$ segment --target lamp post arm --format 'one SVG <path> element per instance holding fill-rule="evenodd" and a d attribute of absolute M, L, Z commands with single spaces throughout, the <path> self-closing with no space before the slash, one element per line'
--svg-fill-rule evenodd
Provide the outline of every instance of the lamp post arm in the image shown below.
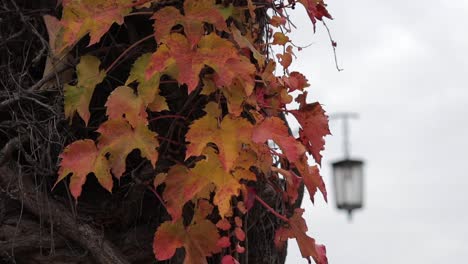
<path fill-rule="evenodd" d="M 349 119 L 356 119 L 360 116 L 356 113 L 347 112 L 343 112 L 341 113 L 335 113 L 330 115 L 329 117 L 331 120 L 336 119 L 340 119 L 342 120 L 343 132 L 343 149 L 345 157 L 345 159 L 349 159 L 350 155 L 349 133 Z"/>

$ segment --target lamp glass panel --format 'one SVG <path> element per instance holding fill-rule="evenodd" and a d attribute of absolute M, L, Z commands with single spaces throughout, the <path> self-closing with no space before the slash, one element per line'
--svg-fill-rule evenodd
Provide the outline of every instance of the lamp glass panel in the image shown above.
<path fill-rule="evenodd" d="M 362 164 L 354 164 L 347 163 L 334 166 L 333 170 L 335 189 L 335 194 L 337 206 L 341 208 L 358 208 L 362 206 L 363 194 L 363 171 Z"/>

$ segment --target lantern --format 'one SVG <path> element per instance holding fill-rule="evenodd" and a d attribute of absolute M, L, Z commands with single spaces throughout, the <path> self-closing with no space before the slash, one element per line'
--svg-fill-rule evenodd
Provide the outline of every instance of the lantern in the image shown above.
<path fill-rule="evenodd" d="M 363 204 L 363 197 L 364 189 L 363 191 L 364 181 L 363 168 L 364 162 L 360 160 L 356 160 L 347 158 L 347 159 L 342 160 L 332 163 L 333 175 L 333 180 L 336 205 L 338 209 L 347 210 L 350 219 L 353 210 L 362 208 Z"/>

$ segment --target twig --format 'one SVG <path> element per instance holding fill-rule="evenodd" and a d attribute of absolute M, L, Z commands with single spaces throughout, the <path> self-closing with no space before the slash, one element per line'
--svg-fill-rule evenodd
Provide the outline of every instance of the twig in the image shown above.
<path fill-rule="evenodd" d="M 344 69 L 339 68 L 337 57 L 336 48 L 337 44 L 333 39 L 330 31 L 326 23 L 322 19 L 322 22 L 326 29 L 333 49 L 335 64 L 336 68 L 338 71 L 342 71 Z"/>
<path fill-rule="evenodd" d="M 151 34 L 147 36 L 134 43 L 125 50 L 118 56 L 116 60 L 114 60 L 112 64 L 105 70 L 106 74 L 116 65 L 118 61 L 122 59 L 129 51 L 138 45 L 149 39 L 151 39 L 153 36 L 153 34 Z"/>
<path fill-rule="evenodd" d="M 255 199 L 259 202 L 269 211 L 274 215 L 280 219 L 286 222 L 289 222 L 289 219 L 286 217 L 282 215 L 277 212 L 270 206 L 257 195 L 255 195 Z"/>

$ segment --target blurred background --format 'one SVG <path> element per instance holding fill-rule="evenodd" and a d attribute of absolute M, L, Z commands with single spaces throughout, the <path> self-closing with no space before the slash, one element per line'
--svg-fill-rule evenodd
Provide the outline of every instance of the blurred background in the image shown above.
<path fill-rule="evenodd" d="M 399 0 L 387 1 L 364 0 L 358 1 L 328 0 L 328 9 L 335 20 L 326 21 L 338 46 L 337 51 L 339 66 L 345 70 L 340 73 L 336 70 L 331 46 L 326 30 L 319 21 L 315 35 L 304 9 L 300 5 L 290 14 L 298 29 L 289 36 L 299 46 L 313 45 L 295 54 L 298 58 L 292 67 L 306 75 L 311 85 L 308 102 L 319 101 L 329 114 L 349 111 L 359 113 L 360 119 L 350 121 L 351 157 L 365 160 L 365 181 L 364 208 L 353 213 L 353 220 L 349 222 L 346 213 L 336 210 L 332 182 L 331 162 L 343 158 L 342 137 L 343 132 L 340 121 L 330 120 L 332 136 L 327 137 L 321 173 L 327 184 L 329 203 L 325 203 L 318 193 L 314 207 L 306 194 L 303 203 L 309 232 L 318 242 L 326 245 L 329 262 L 333 264 L 442 263 L 468 263 L 468 175 L 467 171 L 468 163 L 468 1 L 461 0 L 449 1 L 422 0 L 406 1 Z M 287 263 L 308 263 L 301 256 L 296 243 L 290 241 Z"/>

